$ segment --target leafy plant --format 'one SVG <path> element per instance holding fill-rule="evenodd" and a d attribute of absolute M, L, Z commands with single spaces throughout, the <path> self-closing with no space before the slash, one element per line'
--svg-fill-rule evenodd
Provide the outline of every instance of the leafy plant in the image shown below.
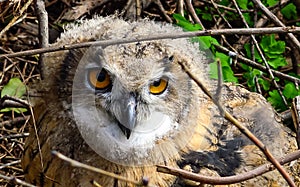
<path fill-rule="evenodd" d="M 263 90 L 268 101 L 278 110 L 283 110 L 287 109 L 278 91 L 274 87 L 268 74 L 244 64 L 240 63 L 243 71 L 243 79 L 240 79 L 241 83 L 246 82 L 251 91 L 256 91 L 256 81 Z M 278 70 L 288 64 L 285 57 L 285 53 L 286 45 L 284 41 L 277 39 L 275 34 L 271 34 L 269 35 L 265 35 L 260 38 L 258 36 L 259 45 L 267 62 L 272 69 Z M 199 43 L 199 48 L 202 50 L 210 50 L 216 59 L 220 60 L 223 74 L 223 80 L 226 82 L 233 82 L 238 83 L 239 79 L 235 76 L 231 66 L 231 58 L 226 54 L 215 51 L 214 45 L 219 45 L 219 43 L 214 37 L 208 36 L 201 36 L 192 38 L 192 41 Z M 187 31 L 196 31 L 202 29 L 200 25 L 191 23 L 184 17 L 178 14 L 173 14 L 174 17 L 180 27 Z M 282 93 L 289 104 L 295 96 L 300 95 L 300 92 L 292 82 L 286 81 Z M 280 10 L 286 19 L 293 19 L 297 18 L 297 14 L 295 6 L 291 3 Z M 255 61 L 259 63 L 264 63 L 256 48 L 254 50 L 254 54 L 251 54 L 251 47 L 249 43 L 243 45 L 248 58 L 252 59 L 252 55 L 254 55 Z M 198 15 L 205 21 L 212 21 L 211 13 L 212 9 L 205 8 L 202 10 L 197 10 Z M 248 10 L 249 8 L 253 8 L 253 3 L 248 0 L 237 0 L 239 7 L 244 10 Z M 217 70 L 217 60 L 210 64 L 210 72 L 211 78 L 217 78 L 218 75 Z M 226 10 L 223 15 L 230 21 L 239 19 L 238 15 Z M 244 18 L 251 27 L 253 24 L 253 15 L 250 13 L 243 13 Z M 263 3 L 267 6 L 274 6 L 280 1 L 276 0 L 264 0 Z M 222 0 L 218 3 L 226 6 L 232 2 L 228 0 Z M 279 78 L 275 77 L 275 80 L 283 82 Z M 259 16 L 263 14 L 258 11 Z"/>
<path fill-rule="evenodd" d="M 292 19 L 296 20 L 297 18 L 297 13 L 296 6 L 292 3 L 287 4 L 283 9 L 282 7 L 281 12 L 285 18 L 290 20 Z"/>
<path fill-rule="evenodd" d="M 26 87 L 23 83 L 19 78 L 11 78 L 9 82 L 4 86 L 1 92 L 1 98 L 5 96 L 5 95 L 14 97 L 19 98 L 20 98 L 24 95 L 26 91 Z M 5 109 L 1 109 L 0 112 L 5 112 L 14 111 L 18 113 L 25 112 L 28 110 L 24 108 L 3 108 Z"/>
<path fill-rule="evenodd" d="M 219 45 L 219 42 L 214 38 L 210 36 L 201 36 L 192 38 L 193 43 L 194 42 L 198 42 L 199 44 L 199 48 L 202 50 L 210 50 L 213 54 L 215 58 L 220 60 L 222 65 L 223 77 L 224 81 L 229 82 L 237 82 L 237 78 L 234 76 L 234 72 L 232 70 L 230 66 L 230 57 L 229 57 L 223 53 L 217 52 L 214 48 L 213 44 Z M 177 25 L 181 26 L 184 30 L 189 31 L 201 30 L 201 26 L 197 24 L 193 24 L 188 21 L 187 19 L 182 16 L 178 14 L 174 14 L 173 16 L 177 22 Z M 210 74 L 212 78 L 217 78 L 218 73 L 217 72 L 217 61 L 215 60 L 214 62 L 210 64 L 210 70 L 211 68 Z"/>
<path fill-rule="evenodd" d="M 256 91 L 255 78 L 257 79 L 259 84 L 261 85 L 264 90 L 268 92 L 269 96 L 267 98 L 270 103 L 277 109 L 282 111 L 287 109 L 277 89 L 271 88 L 271 82 L 262 77 L 267 75 L 266 74 L 256 69 L 244 65 L 243 68 L 246 72 L 243 77 L 247 79 L 247 84 L 252 91 Z M 271 35 L 266 35 L 262 37 L 259 44 L 266 58 L 267 62 L 272 68 L 277 70 L 279 68 L 288 65 L 284 56 L 285 50 L 285 41 L 276 40 L 274 34 Z M 300 91 L 296 89 L 296 87 L 293 82 L 286 81 L 286 83 L 282 92 L 282 93 L 286 100 L 290 103 L 294 97 L 300 94 Z M 244 47 L 248 58 L 251 58 L 250 46 L 249 44 L 245 44 Z M 256 61 L 262 63 L 262 59 L 256 49 L 254 55 Z M 277 78 L 274 80 L 278 81 L 281 80 Z"/>

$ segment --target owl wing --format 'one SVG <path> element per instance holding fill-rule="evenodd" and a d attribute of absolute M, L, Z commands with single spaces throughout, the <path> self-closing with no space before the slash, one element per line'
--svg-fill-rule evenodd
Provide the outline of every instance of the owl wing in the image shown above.
<path fill-rule="evenodd" d="M 263 164 L 267 163 L 267 159 L 259 149 L 233 125 L 222 117 L 218 111 L 213 111 L 213 123 L 217 130 L 215 133 L 218 138 L 210 150 L 203 151 L 201 150 L 195 150 L 188 153 L 184 154 L 178 164 L 180 168 L 210 176 L 230 176 L 249 171 Z M 285 155 L 297 149 L 296 142 L 294 135 L 288 128 L 284 127 L 276 113 L 267 101 L 261 95 L 250 92 L 240 87 L 229 84 L 223 86 L 222 99 L 222 104 L 228 111 L 252 132 L 258 139 L 262 141 L 276 158 L 281 158 Z M 255 178 L 235 185 L 236 186 L 287 186 L 287 184 L 281 175 L 276 170 Z M 299 179 L 297 169 L 299 170 L 300 162 L 284 167 L 299 185 Z M 192 183 L 193 185 L 198 184 L 187 180 L 177 180 L 173 186 L 185 186 Z"/>

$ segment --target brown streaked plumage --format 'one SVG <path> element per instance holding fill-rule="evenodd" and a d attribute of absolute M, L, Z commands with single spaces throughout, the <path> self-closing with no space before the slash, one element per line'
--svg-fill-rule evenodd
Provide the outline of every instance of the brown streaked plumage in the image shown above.
<path fill-rule="evenodd" d="M 37 133 L 41 147 L 42 158 L 40 158 L 35 132 L 32 130 L 26 142 L 22 163 L 26 180 L 40 186 L 92 186 L 91 181 L 95 181 L 103 186 L 132 186 L 123 182 L 70 166 L 57 158 L 51 157 L 51 150 L 56 150 L 75 160 L 139 181 L 144 176 L 149 178 L 149 183 L 160 187 L 175 186 L 186 186 L 185 181 L 169 175 L 157 173 L 155 165 L 162 164 L 174 167 L 189 168 L 195 172 L 224 176 L 233 175 L 257 166 L 266 161 L 261 153 L 239 132 L 221 117 L 217 109 L 181 68 L 177 61 L 188 63 L 199 78 L 206 83 L 210 90 L 214 92 L 214 83 L 208 79 L 206 54 L 199 51 L 197 45 L 192 43 L 187 39 L 164 40 L 107 46 L 103 48 L 94 46 L 90 48 L 56 52 L 47 54 L 45 65 L 45 79 L 38 85 L 43 97 L 33 100 L 37 129 Z M 275 119 L 275 113 L 267 102 L 259 95 L 234 86 L 224 86 L 223 103 L 237 118 L 245 123 L 272 151 L 277 157 L 291 151 L 294 140 Z M 71 25 L 68 29 L 54 45 L 60 45 L 85 41 L 123 38 L 162 33 L 173 33 L 181 30 L 170 25 L 165 25 L 146 20 L 138 22 L 128 22 L 114 17 L 98 18 L 81 22 L 80 26 Z M 272 182 L 281 185 L 286 185 L 278 173 L 272 172 L 262 177 L 251 180 L 245 184 L 259 184 L 263 186 Z"/>

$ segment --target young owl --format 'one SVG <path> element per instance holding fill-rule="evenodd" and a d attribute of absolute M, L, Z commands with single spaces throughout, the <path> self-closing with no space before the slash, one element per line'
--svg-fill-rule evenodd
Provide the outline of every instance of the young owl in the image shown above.
<path fill-rule="evenodd" d="M 92 180 L 105 187 L 122 187 L 133 185 L 109 177 L 73 167 L 50 154 L 53 149 L 73 159 L 137 181 L 147 176 L 150 185 L 162 187 L 175 186 L 188 186 L 196 183 L 179 179 L 174 176 L 156 172 L 156 165 L 165 165 L 214 176 L 229 176 L 249 170 L 265 162 L 265 158 L 259 150 L 233 126 L 223 119 L 218 110 L 180 66 L 178 62 L 187 64 L 212 93 L 215 89 L 214 82 L 208 78 L 208 54 L 200 51 L 197 43 L 192 43 L 190 39 L 166 39 L 160 40 L 101 46 L 48 53 L 45 58 L 44 79 L 36 87 L 43 96 L 33 100 L 37 134 L 33 128 L 26 142 L 22 164 L 27 182 L 41 186 L 92 186 Z M 293 139 L 287 139 L 287 134 L 282 126 L 276 121 L 274 112 L 264 99 L 258 95 L 233 86 L 225 86 L 223 90 L 222 104 L 240 120 L 279 157 L 287 152 Z M 155 34 L 176 33 L 182 30 L 169 24 L 156 23 L 152 21 L 127 22 L 115 17 L 98 17 L 91 20 L 80 21 L 77 25 L 70 25 L 53 46 L 61 46 L 67 44 L 98 40 L 133 38 Z M 274 183 L 282 186 L 287 185 L 278 173 L 272 172 L 258 178 L 253 179 L 239 185 L 252 184 L 263 186 Z"/>

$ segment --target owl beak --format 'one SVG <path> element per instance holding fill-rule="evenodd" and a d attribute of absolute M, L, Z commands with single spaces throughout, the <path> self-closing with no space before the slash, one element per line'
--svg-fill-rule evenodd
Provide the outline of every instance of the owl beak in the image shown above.
<path fill-rule="evenodd" d="M 136 99 L 134 94 L 130 93 L 128 98 L 123 100 L 124 101 L 120 103 L 121 105 L 121 109 L 124 108 L 121 111 L 120 119 L 117 120 L 119 120 L 118 124 L 120 128 L 128 140 L 130 136 L 133 129 L 135 128 L 136 124 Z"/>

